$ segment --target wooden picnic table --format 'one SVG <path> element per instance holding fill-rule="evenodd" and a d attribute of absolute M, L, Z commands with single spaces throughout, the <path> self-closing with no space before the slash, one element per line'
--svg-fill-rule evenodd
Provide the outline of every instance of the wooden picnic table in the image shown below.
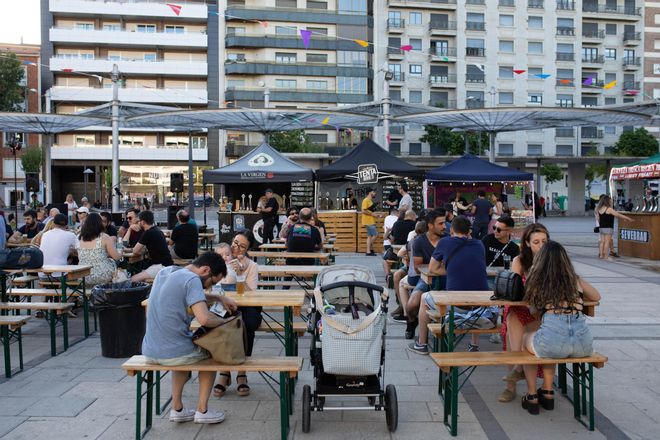
<path fill-rule="evenodd" d="M 317 265 L 305 265 L 301 266 L 289 265 L 278 266 L 268 265 L 259 265 L 258 268 L 259 278 L 268 277 L 288 277 L 292 276 L 303 277 L 315 277 L 326 267 Z"/>
<path fill-rule="evenodd" d="M 249 256 L 256 261 L 260 257 L 265 258 L 267 262 L 276 259 L 290 258 L 315 260 L 319 262 L 319 264 L 328 264 L 328 259 L 332 256 L 328 253 L 312 252 L 299 252 L 279 251 L 281 252 L 273 251 L 254 251 L 249 253 Z"/>
<path fill-rule="evenodd" d="M 438 274 L 434 273 L 429 270 L 429 265 L 421 265 L 416 267 L 417 271 L 420 275 L 421 278 L 425 283 L 433 288 L 433 284 L 436 278 L 442 276 Z M 488 277 L 496 277 L 497 273 L 503 270 L 503 267 L 489 267 L 486 272 Z"/>
<path fill-rule="evenodd" d="M 27 241 L 24 241 L 20 243 L 14 243 L 7 241 L 6 246 L 8 248 L 15 248 L 28 247 L 32 245 L 31 242 L 31 240 Z"/>
<path fill-rule="evenodd" d="M 271 251 L 269 250 L 279 251 L 286 250 L 286 243 L 267 243 L 259 246 L 260 251 Z M 323 250 L 329 253 L 333 252 L 335 248 L 334 244 L 327 243 L 323 245 Z"/>

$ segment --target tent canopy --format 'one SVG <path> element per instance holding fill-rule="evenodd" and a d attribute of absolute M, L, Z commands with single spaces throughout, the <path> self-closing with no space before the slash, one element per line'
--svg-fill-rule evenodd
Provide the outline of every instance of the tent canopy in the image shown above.
<path fill-rule="evenodd" d="M 377 166 L 380 179 L 396 176 L 413 178 L 422 180 L 424 172 L 417 168 L 398 158 L 382 148 L 370 139 L 366 139 L 345 155 L 333 163 L 316 171 L 317 181 L 339 180 L 355 178 L 359 165 L 374 164 Z"/>
<path fill-rule="evenodd" d="M 254 182 L 260 182 L 264 183 L 273 182 L 313 181 L 314 174 L 312 170 L 301 166 L 282 155 L 268 144 L 263 143 L 232 164 L 213 170 L 204 170 L 203 175 L 203 184 L 220 184 Z"/>
<path fill-rule="evenodd" d="M 47 113 L 2 112 L 0 115 L 0 131 L 9 132 L 29 133 L 54 134 L 65 132 L 94 125 L 105 125 L 109 124 L 109 119 L 100 118 L 88 116 L 78 116 Z"/>
<path fill-rule="evenodd" d="M 660 153 L 633 163 L 612 168 L 610 172 L 610 180 L 624 180 L 647 179 L 655 179 L 660 178 Z"/>
<path fill-rule="evenodd" d="M 520 171 L 491 163 L 470 154 L 467 154 L 462 157 L 451 162 L 441 167 L 436 168 L 426 173 L 427 180 L 432 181 L 463 182 L 500 182 L 523 181 L 533 181 L 533 174 Z"/>

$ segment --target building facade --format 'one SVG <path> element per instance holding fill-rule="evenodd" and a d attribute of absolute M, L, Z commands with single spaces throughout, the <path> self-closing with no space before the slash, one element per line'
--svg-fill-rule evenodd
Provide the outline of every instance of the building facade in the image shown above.
<path fill-rule="evenodd" d="M 643 38 L 644 42 L 643 67 L 643 90 L 645 99 L 660 99 L 660 2 L 649 1 L 645 1 L 644 6 L 644 34 Z M 657 137 L 660 137 L 660 127 L 656 126 L 652 126 L 647 129 Z"/>

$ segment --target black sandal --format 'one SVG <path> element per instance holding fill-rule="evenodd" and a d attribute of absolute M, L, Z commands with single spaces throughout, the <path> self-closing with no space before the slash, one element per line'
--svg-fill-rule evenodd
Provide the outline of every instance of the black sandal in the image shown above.
<path fill-rule="evenodd" d="M 554 398 L 550 399 L 544 396 L 554 396 L 554 390 L 544 390 L 540 388 L 537 391 L 539 403 L 544 410 L 554 410 Z"/>
<path fill-rule="evenodd" d="M 227 390 L 227 387 L 231 385 L 231 374 L 229 373 L 219 373 L 219 376 L 229 377 L 227 384 L 225 385 L 220 384 L 216 384 L 213 388 L 213 395 L 216 397 L 222 397 Z"/>
<path fill-rule="evenodd" d="M 250 389 L 249 385 L 246 384 L 248 383 L 244 383 L 242 384 L 238 384 L 237 388 L 237 394 L 240 396 L 244 397 L 249 395 L 250 393 Z M 238 383 L 238 379 L 242 377 L 246 378 L 246 382 L 247 382 L 247 375 L 246 374 L 236 375 L 237 383 Z"/>
<path fill-rule="evenodd" d="M 522 408 L 527 410 L 530 414 L 534 415 L 538 415 L 540 411 L 539 408 L 538 397 L 537 393 L 533 395 L 527 394 L 522 397 Z M 530 400 L 537 400 L 537 403 L 530 402 Z"/>

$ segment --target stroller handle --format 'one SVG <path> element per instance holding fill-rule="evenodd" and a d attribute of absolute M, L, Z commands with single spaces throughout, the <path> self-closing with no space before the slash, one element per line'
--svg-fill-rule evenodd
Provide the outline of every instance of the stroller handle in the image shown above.
<path fill-rule="evenodd" d="M 368 289 L 375 290 L 381 293 L 384 293 L 384 288 L 381 286 L 362 281 L 341 281 L 329 284 L 320 287 L 321 292 L 326 292 L 324 291 L 334 289 L 336 288 L 353 286 L 356 287 L 362 287 Z"/>

